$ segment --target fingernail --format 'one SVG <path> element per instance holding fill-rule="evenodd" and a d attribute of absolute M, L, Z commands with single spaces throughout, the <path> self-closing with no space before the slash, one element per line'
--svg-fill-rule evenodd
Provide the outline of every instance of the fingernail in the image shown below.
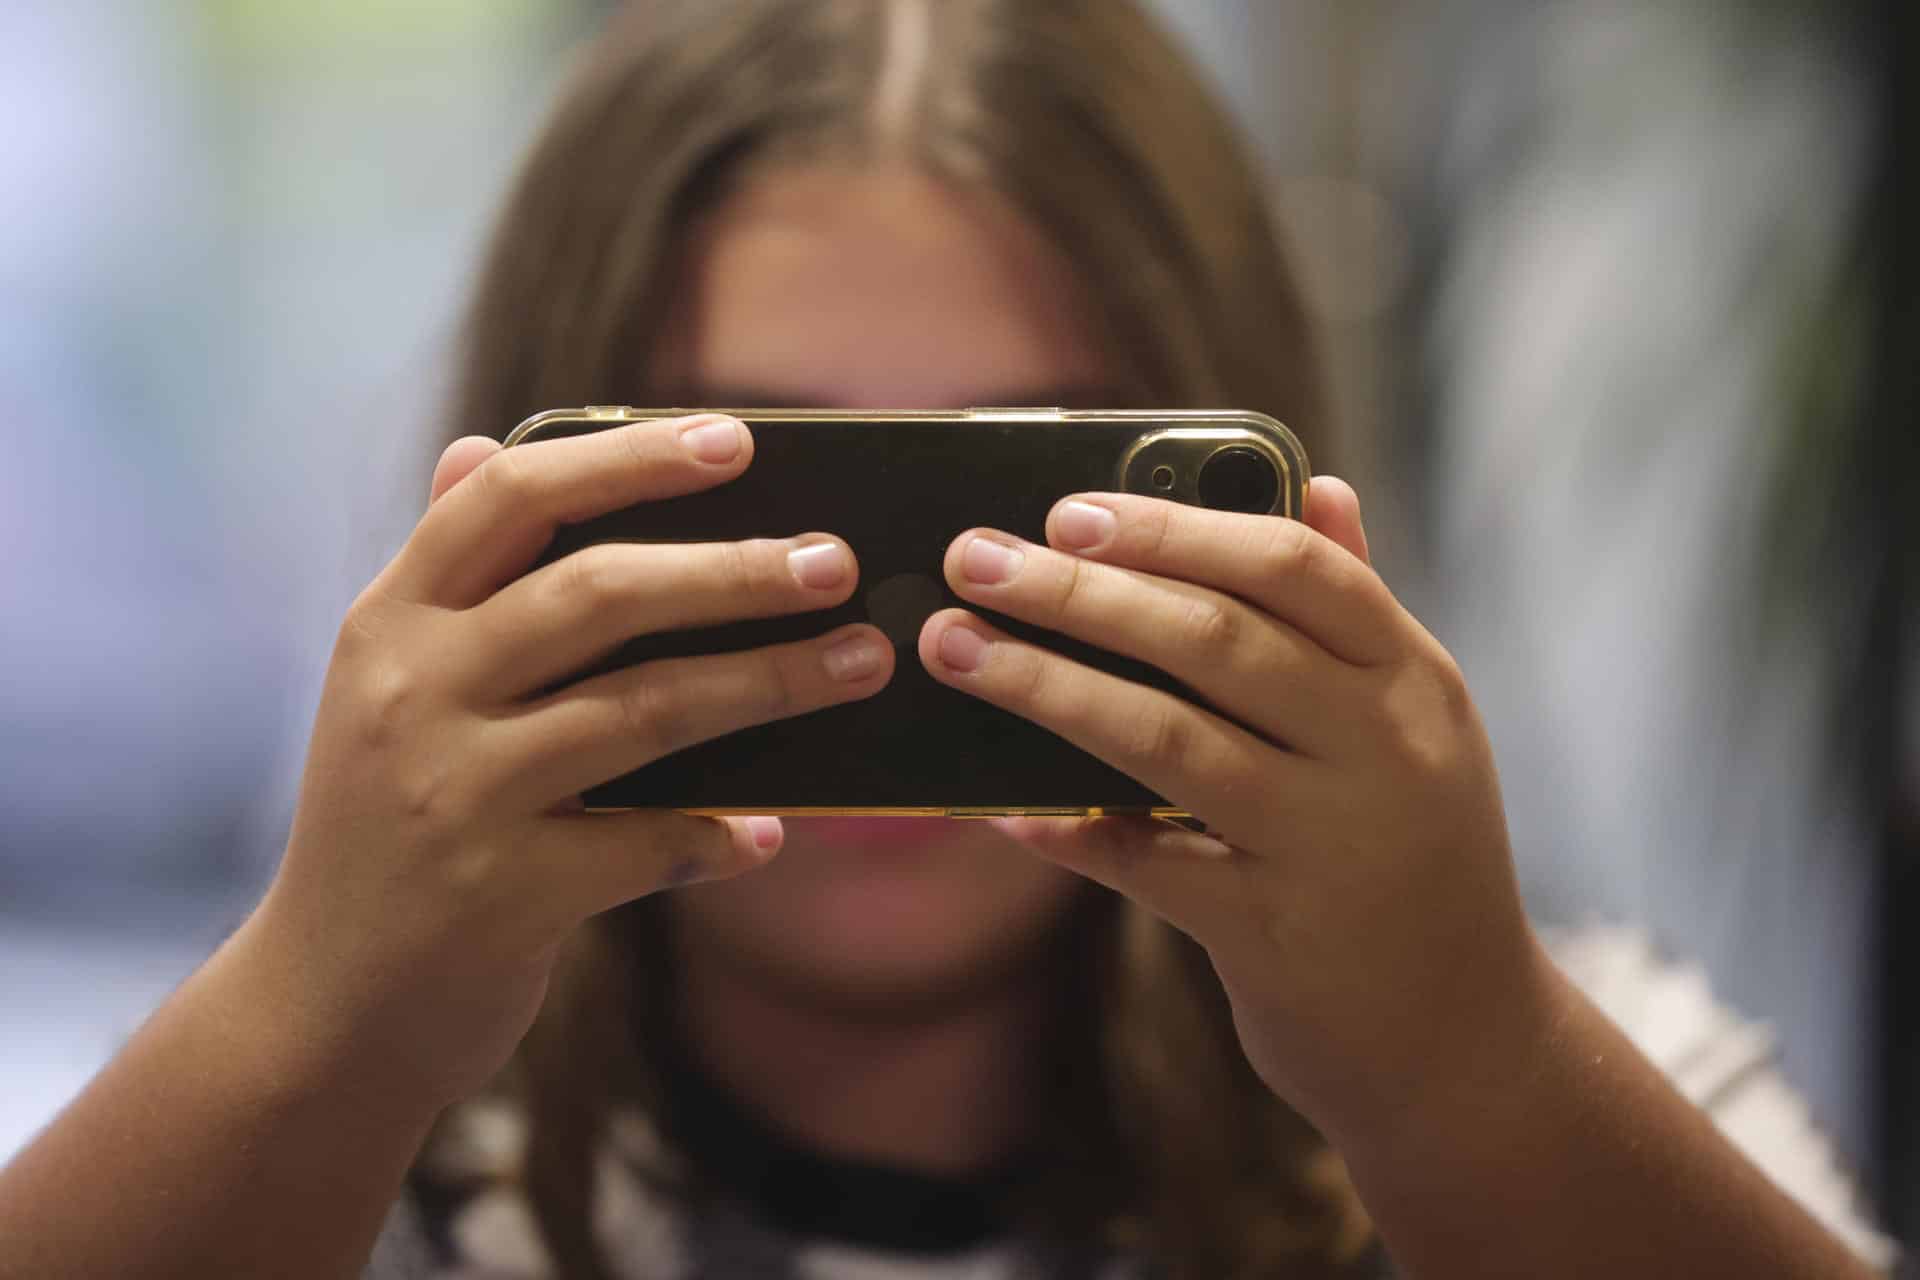
<path fill-rule="evenodd" d="M 839 543 L 820 543 L 794 549 L 789 553 L 788 560 L 793 575 L 804 586 L 814 589 L 830 589 L 838 586 L 846 579 L 852 568 L 851 557 Z"/>
<path fill-rule="evenodd" d="M 1055 528 L 1060 541 L 1068 547 L 1075 549 L 1089 549 L 1110 539 L 1118 526 L 1112 511 L 1104 507 L 1077 501 L 1069 501 L 1061 506 L 1056 515 Z"/>
<path fill-rule="evenodd" d="M 732 419 L 702 420 L 698 425 L 689 426 L 682 431 L 681 440 L 695 458 L 704 463 L 719 464 L 732 461 L 741 452 L 742 440 L 740 425 Z"/>
<path fill-rule="evenodd" d="M 837 643 L 823 653 L 823 663 L 830 678 L 840 682 L 851 682 L 863 679 L 875 673 L 883 665 L 884 657 L 879 641 L 867 634 L 855 634 Z"/>
<path fill-rule="evenodd" d="M 974 536 L 963 551 L 962 569 L 965 577 L 971 582 L 984 585 L 1003 582 L 1016 575 L 1024 560 L 1024 552 L 982 536 Z"/>
<path fill-rule="evenodd" d="M 938 653 L 943 664 L 953 671 L 970 674 L 981 666 L 988 643 L 984 637 L 966 626 L 957 623 L 949 626 L 942 635 L 938 644 Z"/>
<path fill-rule="evenodd" d="M 772 849 L 781 843 L 783 833 L 781 821 L 776 817 L 753 816 L 746 818 L 745 823 L 755 845 L 760 850 Z"/>

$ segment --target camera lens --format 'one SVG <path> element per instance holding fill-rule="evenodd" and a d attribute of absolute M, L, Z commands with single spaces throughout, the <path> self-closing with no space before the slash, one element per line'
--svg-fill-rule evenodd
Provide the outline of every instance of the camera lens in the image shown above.
<path fill-rule="evenodd" d="M 1212 509 L 1268 515 L 1274 510 L 1280 490 L 1281 479 L 1276 465 L 1262 451 L 1246 446 L 1228 446 L 1213 453 L 1202 466 L 1198 478 L 1198 493 L 1203 504 Z"/>

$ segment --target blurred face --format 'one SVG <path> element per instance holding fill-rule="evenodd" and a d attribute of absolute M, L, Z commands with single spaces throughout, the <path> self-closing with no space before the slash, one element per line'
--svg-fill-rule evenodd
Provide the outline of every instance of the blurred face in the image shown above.
<path fill-rule="evenodd" d="M 703 404 L 956 409 L 972 405 L 1074 403 L 1109 381 L 1095 342 L 1075 309 L 1076 290 L 1063 261 L 1003 203 L 901 171 L 776 170 L 742 188 L 705 221 L 694 241 L 682 315 L 661 373 Z M 680 890 L 671 898 L 682 944 L 794 999 L 884 1015 L 969 997 L 1023 971 L 1083 884 L 973 821 L 894 819 L 788 819 L 784 851 L 767 869 L 734 880 Z"/>

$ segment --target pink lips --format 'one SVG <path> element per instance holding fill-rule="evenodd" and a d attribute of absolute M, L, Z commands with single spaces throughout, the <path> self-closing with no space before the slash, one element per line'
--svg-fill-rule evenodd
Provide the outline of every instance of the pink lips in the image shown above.
<path fill-rule="evenodd" d="M 846 848 L 907 850 L 930 844 L 950 833 L 952 820 L 936 817 L 806 818 L 792 817 L 785 820 L 792 831 L 820 844 Z"/>

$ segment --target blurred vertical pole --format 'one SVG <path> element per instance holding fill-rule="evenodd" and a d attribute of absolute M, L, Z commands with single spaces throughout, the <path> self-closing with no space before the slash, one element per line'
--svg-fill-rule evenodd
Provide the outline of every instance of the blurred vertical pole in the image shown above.
<path fill-rule="evenodd" d="M 1883 961 L 1881 1068 L 1878 1099 L 1883 1143 L 1881 1201 L 1888 1226 L 1909 1250 L 1901 1274 L 1920 1277 L 1920 1014 L 1920 240 L 1920 94 L 1913 78 L 1920 73 L 1920 14 L 1911 0 L 1875 0 L 1875 20 L 1883 110 L 1876 238 L 1882 287 L 1879 342 L 1875 353 L 1879 385 L 1870 410 L 1864 489 L 1886 547 L 1885 568 L 1874 603 L 1872 649 L 1859 702 L 1874 736 L 1867 784 L 1875 788 L 1883 820 L 1880 944 Z"/>

